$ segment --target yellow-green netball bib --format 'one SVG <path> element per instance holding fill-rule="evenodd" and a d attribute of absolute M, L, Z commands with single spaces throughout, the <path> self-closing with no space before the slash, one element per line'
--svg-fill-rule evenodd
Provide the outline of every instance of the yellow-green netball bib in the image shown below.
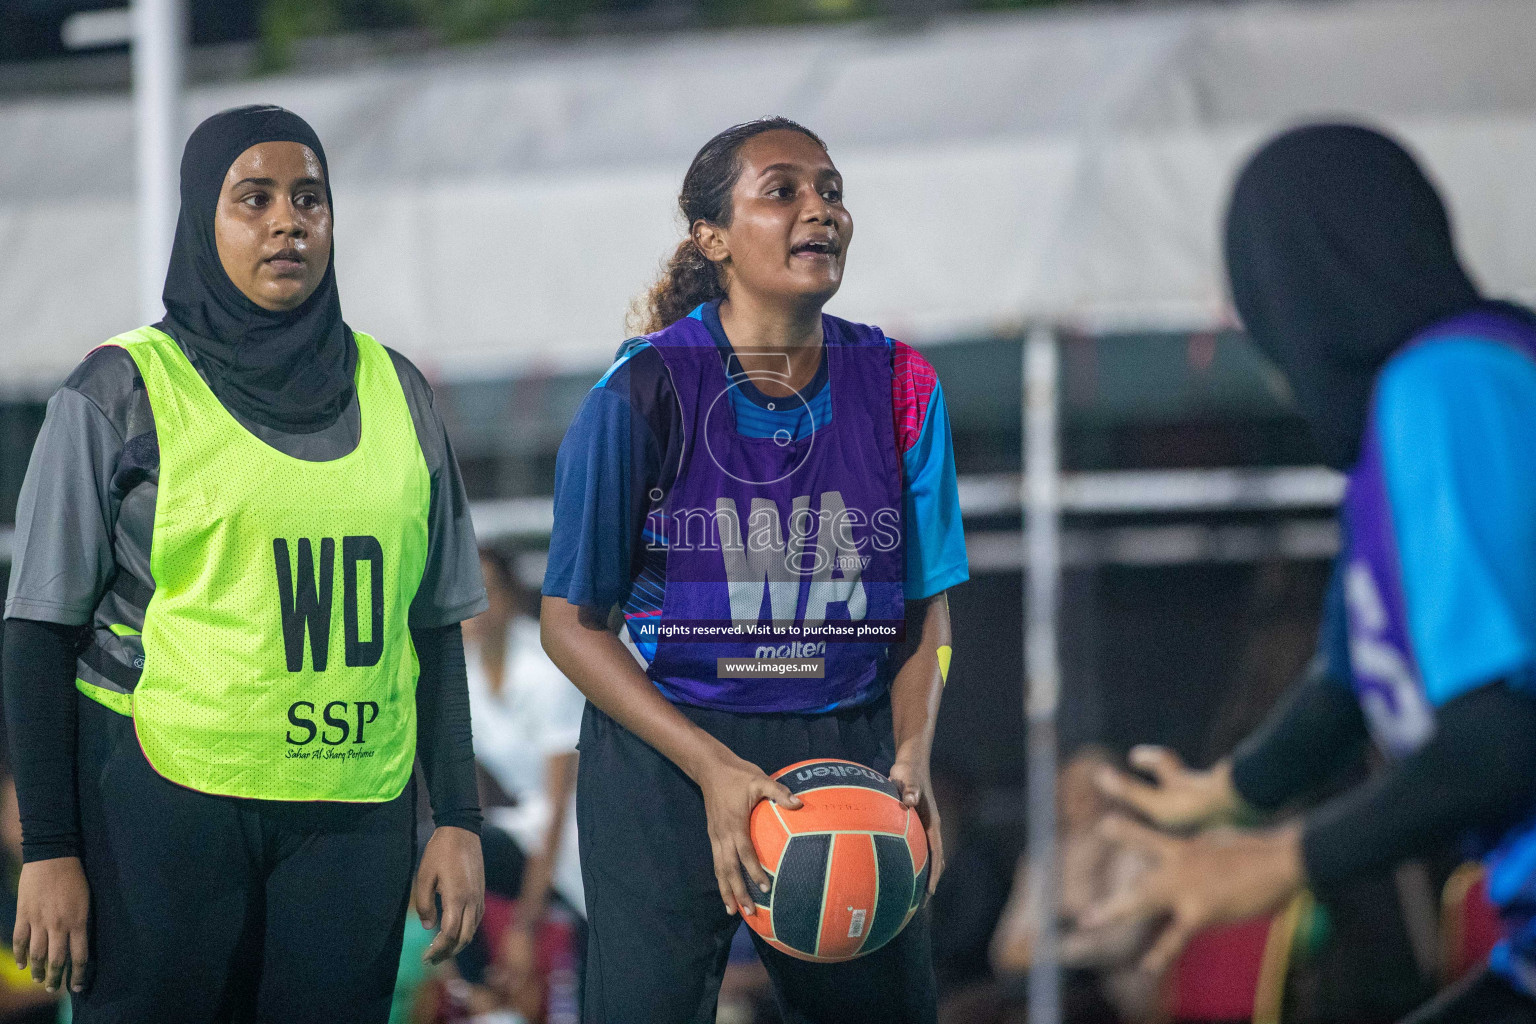
<path fill-rule="evenodd" d="M 113 340 L 129 350 L 142 375 L 156 424 L 161 463 L 150 562 L 155 587 L 143 628 L 144 665 L 130 704 L 140 743 L 155 771 L 173 782 L 207 793 L 277 800 L 385 801 L 400 794 L 412 770 L 416 742 L 415 689 L 419 669 L 406 618 L 425 566 L 430 480 L 405 396 L 388 353 L 368 335 L 356 334 L 361 437 L 354 452 L 329 462 L 309 462 L 285 455 L 252 435 L 226 411 L 171 338 L 149 327 Z"/>

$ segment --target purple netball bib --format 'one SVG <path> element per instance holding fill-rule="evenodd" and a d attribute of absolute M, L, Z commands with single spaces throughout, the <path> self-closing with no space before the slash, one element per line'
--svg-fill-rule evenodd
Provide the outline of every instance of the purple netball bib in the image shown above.
<path fill-rule="evenodd" d="M 1347 613 L 1351 674 L 1356 695 L 1379 745 L 1399 757 L 1415 751 L 1434 734 L 1434 715 L 1424 691 L 1409 632 L 1402 574 L 1376 424 L 1373 414 L 1363 437 L 1360 460 L 1348 476 L 1343 507 L 1345 539 L 1344 594 Z M 1408 344 L 1414 346 L 1445 338 L 1468 336 L 1507 343 L 1536 359 L 1536 338 L 1529 329 L 1495 312 L 1476 310 L 1439 323 Z"/>
<path fill-rule="evenodd" d="M 686 317 L 649 338 L 668 368 L 683 413 L 684 445 L 676 480 L 665 500 L 666 585 L 661 614 L 642 626 L 658 643 L 648 674 L 674 701 L 739 711 L 816 711 L 860 701 L 884 686 L 888 645 L 901 637 L 904 570 L 901 467 L 893 431 L 891 349 L 879 330 L 823 316 L 830 412 L 797 439 L 785 429 L 770 437 L 748 436 L 739 429 L 730 390 L 744 381 L 727 373 L 721 351 L 701 321 Z M 796 396 L 771 401 L 812 416 L 812 406 Z"/>

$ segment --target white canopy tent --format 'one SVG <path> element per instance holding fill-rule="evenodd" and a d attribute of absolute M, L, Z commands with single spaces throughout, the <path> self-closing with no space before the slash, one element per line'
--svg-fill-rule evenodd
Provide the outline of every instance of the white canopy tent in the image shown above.
<path fill-rule="evenodd" d="M 1397 131 L 1413 144 L 1448 191 L 1467 257 L 1491 291 L 1536 296 L 1536 8 L 1526 0 L 1360 0 L 1335 2 L 951 17 L 910 31 L 870 25 L 497 45 L 382 65 L 197 88 L 188 93 L 187 125 L 226 105 L 262 100 L 286 104 L 311 119 L 327 143 L 336 185 L 340 275 L 348 320 L 399 347 L 434 374 L 449 378 L 604 363 L 622 337 L 625 312 L 680 236 L 673 196 L 695 148 L 724 125 L 766 113 L 787 113 L 822 132 L 844 173 L 857 228 L 848 281 L 833 309 L 922 344 L 1048 322 L 1094 327 L 1212 326 L 1226 321 L 1216 229 L 1234 167 L 1261 136 L 1305 117 L 1362 116 Z M 131 102 L 126 96 L 29 98 L 0 104 L 0 301 L 10 328 L 0 351 L 0 386 L 46 392 L 89 347 L 137 323 Z"/>

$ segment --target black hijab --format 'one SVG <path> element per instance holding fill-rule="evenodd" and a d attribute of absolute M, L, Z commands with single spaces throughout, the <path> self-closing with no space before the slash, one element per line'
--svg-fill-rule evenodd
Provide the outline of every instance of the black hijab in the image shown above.
<path fill-rule="evenodd" d="M 1268 142 L 1249 161 L 1238 178 L 1226 219 L 1225 254 L 1233 300 L 1251 338 L 1283 370 L 1327 464 L 1347 470 L 1357 459 L 1374 377 L 1392 353 L 1424 328 L 1479 303 L 1478 292 L 1457 259 L 1446 209 L 1430 181 L 1403 147 L 1376 131 L 1352 125 L 1326 124 L 1293 129 Z"/>
<path fill-rule="evenodd" d="M 298 115 L 277 106 L 261 105 L 229 109 L 204 120 L 188 139 L 181 163 L 181 206 L 163 296 L 167 317 L 161 326 L 191 352 L 217 397 L 231 412 L 271 428 L 293 433 L 310 433 L 332 425 L 353 399 L 356 343 L 342 319 L 335 276 L 334 251 L 324 277 L 314 292 L 300 307 L 284 312 L 269 311 L 252 302 L 234 285 L 224 270 L 216 248 L 214 221 L 220 189 L 230 166 L 246 150 L 259 143 L 281 141 L 301 143 L 313 151 L 324 170 L 328 206 L 331 199 L 328 167 L 323 147 L 311 127 Z"/>

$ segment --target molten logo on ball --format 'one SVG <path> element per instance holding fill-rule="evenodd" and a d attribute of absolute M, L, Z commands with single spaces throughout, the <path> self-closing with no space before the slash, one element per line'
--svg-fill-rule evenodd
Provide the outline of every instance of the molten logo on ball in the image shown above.
<path fill-rule="evenodd" d="M 814 779 L 831 776 L 840 778 L 852 775 L 862 776 L 878 783 L 889 783 L 885 777 L 872 770 L 850 762 L 819 762 L 815 766 L 795 770 L 794 779 L 800 783 L 807 783 Z"/>

